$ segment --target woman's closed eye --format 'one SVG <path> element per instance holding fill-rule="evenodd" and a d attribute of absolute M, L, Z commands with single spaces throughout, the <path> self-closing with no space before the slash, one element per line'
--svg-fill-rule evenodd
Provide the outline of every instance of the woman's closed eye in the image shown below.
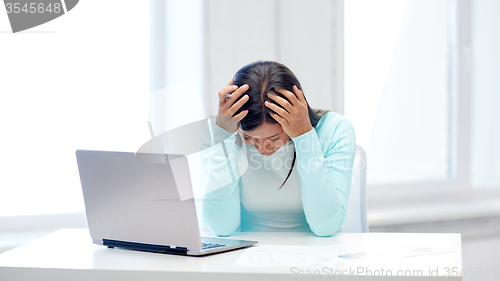
<path fill-rule="evenodd" d="M 270 141 L 275 142 L 281 139 L 279 138 L 281 137 L 278 137 L 274 139 L 269 139 Z M 249 140 L 252 138 L 245 136 L 244 135 L 244 140 Z"/>

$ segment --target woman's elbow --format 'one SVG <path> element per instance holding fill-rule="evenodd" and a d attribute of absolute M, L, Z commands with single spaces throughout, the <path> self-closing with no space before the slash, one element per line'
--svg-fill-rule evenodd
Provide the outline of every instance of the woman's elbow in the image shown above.
<path fill-rule="evenodd" d="M 219 237 L 227 237 L 231 235 L 234 231 L 228 231 L 216 232 L 212 231 L 213 233 Z"/>
<path fill-rule="evenodd" d="M 218 221 L 210 223 L 202 216 L 202 219 L 205 225 L 209 228 L 212 233 L 218 236 L 222 237 L 226 237 L 231 235 L 237 229 L 239 225 L 239 221 L 234 223 L 226 222 L 222 221 Z"/>
<path fill-rule="evenodd" d="M 340 227 L 336 227 L 332 225 L 327 225 L 329 226 L 321 226 L 310 227 L 313 233 L 318 237 L 327 237 L 331 236 L 337 232 Z"/>
<path fill-rule="evenodd" d="M 311 230 L 316 236 L 321 237 L 327 237 L 331 236 L 336 233 L 340 230 L 341 226 L 345 219 L 345 210 L 342 208 L 337 216 L 332 216 L 330 219 L 323 223 L 319 224 L 310 224 L 310 228 Z"/>
<path fill-rule="evenodd" d="M 233 233 L 234 233 L 237 227 L 223 227 L 213 228 L 209 227 L 210 230 L 216 235 L 220 237 L 225 237 L 229 236 Z"/>

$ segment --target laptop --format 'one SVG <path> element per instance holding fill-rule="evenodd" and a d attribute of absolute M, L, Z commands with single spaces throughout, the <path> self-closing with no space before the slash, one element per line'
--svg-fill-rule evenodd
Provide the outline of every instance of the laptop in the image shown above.
<path fill-rule="evenodd" d="M 102 151 L 86 150 L 77 150 L 76 155 L 85 204 L 87 217 L 91 238 L 94 243 L 112 248 L 116 247 L 136 250 L 157 252 L 171 254 L 198 256 L 211 254 L 246 247 L 257 243 L 257 241 L 250 241 L 220 238 L 200 237 L 200 233 L 191 184 L 187 159 L 181 155 Z"/>

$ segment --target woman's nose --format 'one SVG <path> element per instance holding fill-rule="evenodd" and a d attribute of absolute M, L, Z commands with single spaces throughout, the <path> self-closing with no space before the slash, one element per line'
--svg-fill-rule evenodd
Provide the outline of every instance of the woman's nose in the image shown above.
<path fill-rule="evenodd" d="M 270 143 L 268 140 L 260 140 L 255 142 L 255 146 L 259 152 L 266 152 L 268 149 L 269 151 Z"/>

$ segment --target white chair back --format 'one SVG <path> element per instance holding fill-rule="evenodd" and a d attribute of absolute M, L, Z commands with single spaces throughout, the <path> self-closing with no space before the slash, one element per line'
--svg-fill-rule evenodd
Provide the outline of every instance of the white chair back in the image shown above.
<path fill-rule="evenodd" d="M 368 232 L 369 230 L 367 218 L 366 203 L 366 154 L 364 150 L 361 146 L 357 145 L 352 174 L 351 185 L 347 206 L 346 215 L 345 219 L 339 231 L 345 233 L 359 233 Z"/>

